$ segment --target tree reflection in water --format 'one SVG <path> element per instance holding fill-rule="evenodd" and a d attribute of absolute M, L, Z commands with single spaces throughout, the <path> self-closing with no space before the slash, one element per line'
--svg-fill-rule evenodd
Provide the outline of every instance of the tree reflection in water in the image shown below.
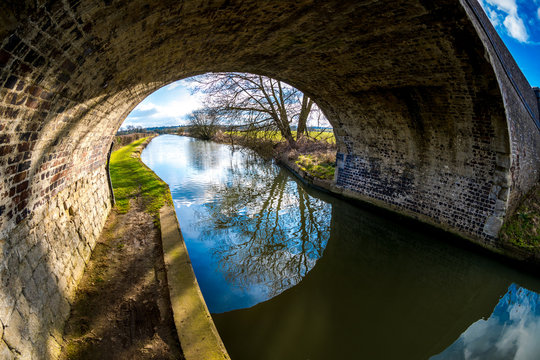
<path fill-rule="evenodd" d="M 538 359 L 540 326 L 539 279 L 516 271 L 486 257 L 452 245 L 457 239 L 440 233 L 419 229 L 415 223 L 409 224 L 307 189 L 307 193 L 282 170 L 242 153 L 232 152 L 224 145 L 171 136 L 159 136 L 143 151 L 142 160 L 170 185 L 182 231 L 198 281 L 219 332 L 232 359 L 428 359 L 509 358 Z M 268 299 L 282 290 L 281 295 Z"/>
<path fill-rule="evenodd" d="M 213 201 L 205 205 L 206 210 L 200 212 L 199 226 L 203 229 L 200 238 L 222 238 L 212 252 L 228 282 L 244 289 L 256 284 L 266 287 L 268 297 L 274 296 L 298 283 L 315 264 L 322 255 L 329 237 L 331 217 L 331 205 L 308 195 L 299 183 L 292 180 L 285 170 L 274 166 L 261 166 L 261 160 L 253 155 L 246 154 L 244 163 L 231 164 L 227 183 L 213 186 L 211 192 L 215 194 Z"/>

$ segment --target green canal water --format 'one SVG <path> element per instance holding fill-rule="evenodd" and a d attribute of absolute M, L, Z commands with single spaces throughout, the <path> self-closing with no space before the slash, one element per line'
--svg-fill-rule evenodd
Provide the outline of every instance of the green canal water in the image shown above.
<path fill-rule="evenodd" d="M 540 280 L 452 243 L 452 238 L 438 232 L 368 210 L 306 187 L 286 170 L 251 153 L 220 144 L 165 134 L 154 139 L 142 153 L 141 159 L 170 186 L 177 215 L 199 285 L 224 343 L 233 360 L 256 359 L 540 359 Z"/>

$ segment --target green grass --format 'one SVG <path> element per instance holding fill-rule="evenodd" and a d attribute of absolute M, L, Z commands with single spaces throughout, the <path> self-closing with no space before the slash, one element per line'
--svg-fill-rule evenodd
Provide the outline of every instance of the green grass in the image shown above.
<path fill-rule="evenodd" d="M 320 141 L 326 141 L 332 144 L 335 144 L 335 137 L 333 131 L 317 132 L 319 131 L 310 131 L 309 134 L 310 137 Z M 280 132 L 276 131 L 257 131 L 257 138 L 269 140 L 279 142 L 284 140 Z M 245 135 L 245 132 L 237 131 L 227 131 L 226 134 L 241 135 Z M 291 131 L 294 138 L 297 136 L 296 131 Z"/>
<path fill-rule="evenodd" d="M 309 154 L 307 155 L 299 155 L 295 163 L 300 167 L 300 169 L 318 178 L 322 179 L 331 180 L 334 178 L 335 168 L 335 164 L 332 162 L 318 160 L 315 156 Z"/>
<path fill-rule="evenodd" d="M 506 221 L 501 231 L 500 235 L 502 239 L 520 248 L 540 251 L 540 185 L 538 185 L 524 197 L 524 200 L 511 218 Z"/>
<path fill-rule="evenodd" d="M 309 134 L 310 137 L 321 141 L 326 141 L 332 144 L 335 144 L 336 142 L 335 138 L 334 133 L 333 131 L 327 131 L 323 132 L 315 131 L 310 131 Z M 296 137 L 296 132 L 294 131 L 292 135 Z"/>
<path fill-rule="evenodd" d="M 110 171 L 112 184 L 116 202 L 116 208 L 119 213 L 126 213 L 129 209 L 129 199 L 140 196 L 147 212 L 158 218 L 160 208 L 167 203 L 172 205 L 172 201 L 168 187 L 158 176 L 141 162 L 139 157 L 142 144 L 147 138 L 142 138 L 112 153 L 110 163 Z"/>

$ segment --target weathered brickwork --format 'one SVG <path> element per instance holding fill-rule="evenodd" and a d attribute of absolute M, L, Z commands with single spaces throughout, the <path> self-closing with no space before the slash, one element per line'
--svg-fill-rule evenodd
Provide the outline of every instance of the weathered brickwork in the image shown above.
<path fill-rule="evenodd" d="M 507 178 L 510 165 L 509 145 L 504 133 L 504 109 L 496 101 L 477 100 L 485 102 L 481 107 L 464 107 L 454 95 L 458 90 L 464 93 L 465 89 L 446 89 L 437 88 L 409 90 L 406 94 L 401 90 L 366 94 L 362 100 L 364 106 L 380 116 L 393 119 L 392 123 L 384 129 L 373 131 L 376 126 L 361 128 L 344 123 L 343 137 L 344 143 L 338 155 L 337 185 L 354 192 L 353 196 L 382 205 L 388 205 L 393 209 L 468 237 L 473 237 L 486 244 L 496 247 L 496 237 L 504 216 L 510 184 Z M 433 97 L 444 98 L 447 93 L 446 99 L 438 105 L 432 103 Z"/>
<path fill-rule="evenodd" d="M 92 174 L 65 187 L 47 202 L 39 212 L 35 212 L 31 219 L 24 220 L 11 232 L 9 237 L 0 240 L 0 277 L 2 284 L 0 291 L 0 321 L 3 326 L 0 343 L 0 354 L 2 359 L 18 358 L 29 359 L 56 358 L 60 349 L 63 324 L 69 314 L 70 306 L 76 287 L 111 208 L 106 174 L 102 167 Z"/>
<path fill-rule="evenodd" d="M 533 92 L 488 21 L 485 29 L 482 23 L 486 18 L 476 0 L 387 0 L 366 2 L 353 0 L 256 2 L 251 0 L 234 1 L 92 0 L 24 0 L 4 3 L 0 12 L 0 237 L 11 254 L 20 252 L 17 247 L 35 229 L 28 224 L 38 224 L 63 199 L 87 192 L 78 186 L 88 180 L 94 196 L 106 195 L 93 179 L 100 179 L 113 135 L 131 109 L 153 91 L 172 81 L 210 71 L 246 71 L 285 80 L 314 98 L 334 126 L 339 151 L 337 185 L 349 195 L 390 208 L 444 228 L 491 247 L 498 247 L 497 233 L 505 217 L 512 212 L 522 196 L 538 181 L 540 164 L 540 134 L 524 104 L 528 104 L 533 117 L 538 117 L 538 104 Z M 10 321 L 19 322 L 18 313 L 25 324 L 49 322 L 46 312 L 31 321 L 22 307 Z M 40 245 L 52 241 L 56 219 L 40 231 Z M 70 234 L 87 234 L 80 223 L 67 221 Z M 11 255 L 0 262 L 5 269 L 20 268 Z M 47 282 L 33 283 L 40 293 L 47 293 Z M 101 221 L 91 218 L 99 230 Z M 19 278 L 29 279 L 27 270 Z M 19 290 L 26 284 L 18 280 Z"/>

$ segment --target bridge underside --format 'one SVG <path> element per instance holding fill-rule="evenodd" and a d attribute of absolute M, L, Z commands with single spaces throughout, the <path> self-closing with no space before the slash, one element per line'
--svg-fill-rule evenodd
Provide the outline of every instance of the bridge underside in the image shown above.
<path fill-rule="evenodd" d="M 46 353 L 54 357 L 58 350 L 58 329 L 69 312 L 69 302 L 110 207 L 105 168 L 106 156 L 114 134 L 130 111 L 148 94 L 175 80 L 211 71 L 236 71 L 260 74 L 286 81 L 314 98 L 334 127 L 338 143 L 337 184 L 347 194 L 431 223 L 494 249 L 498 246 L 497 235 L 504 219 L 538 179 L 540 136 L 532 118 L 538 119 L 538 105 L 531 88 L 474 0 L 300 1 L 261 2 L 251 1 L 203 1 L 111 0 L 35 1 L 0 5 L 0 174 L 0 229 L 1 263 L 0 322 L 6 327 L 0 343 L 0 353 Z"/>

